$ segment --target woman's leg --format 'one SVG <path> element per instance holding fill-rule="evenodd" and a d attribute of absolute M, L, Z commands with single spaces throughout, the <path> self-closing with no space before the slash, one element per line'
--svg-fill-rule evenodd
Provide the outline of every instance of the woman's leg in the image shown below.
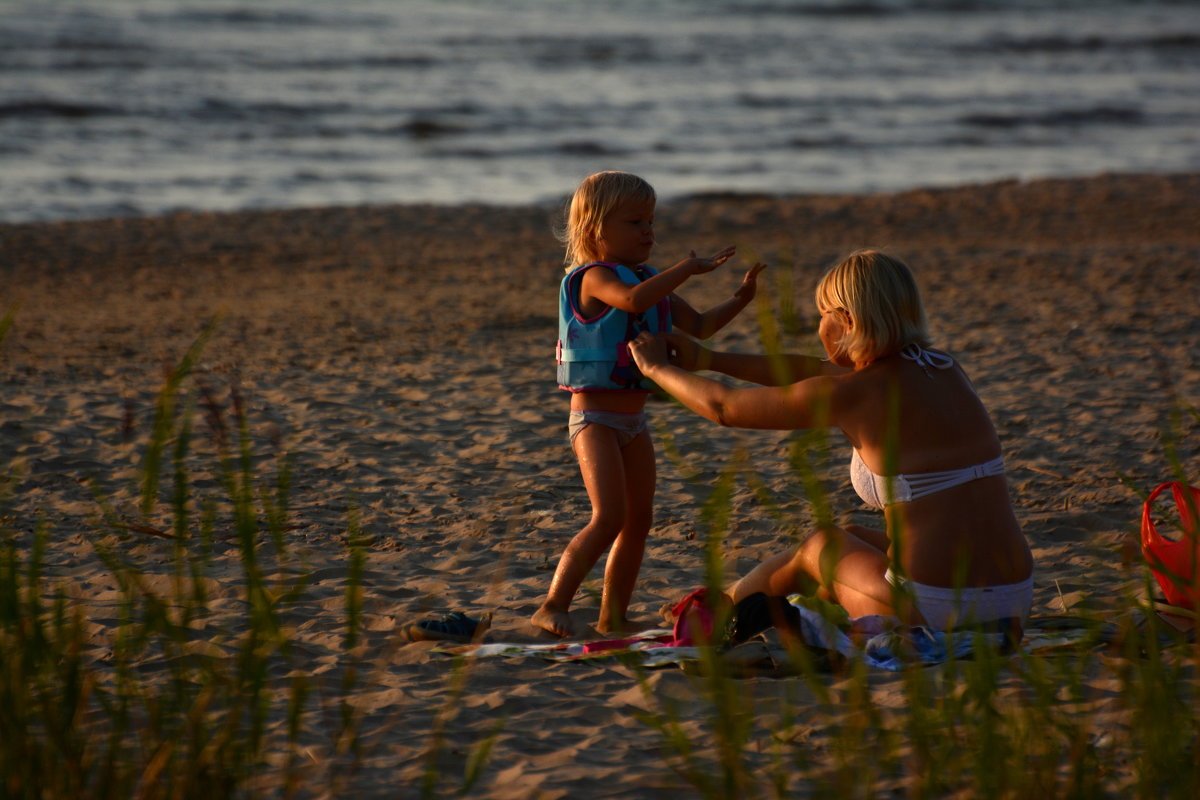
<path fill-rule="evenodd" d="M 885 531 L 854 524 L 848 524 L 843 529 L 848 533 L 869 544 L 882 552 L 887 553 L 890 546 L 890 539 Z"/>
<path fill-rule="evenodd" d="M 575 437 L 574 447 L 592 508 L 591 520 L 568 544 L 561 557 L 543 605 L 531 618 L 532 624 L 561 637 L 575 634 L 568 611 L 574 596 L 588 573 L 620 533 L 626 518 L 624 466 L 617 432 L 603 425 L 589 424 Z"/>
<path fill-rule="evenodd" d="M 601 633 L 631 632 L 627 614 L 643 558 L 646 541 L 653 521 L 653 507 L 656 479 L 656 460 L 652 440 L 648 430 L 644 430 L 621 451 L 625 480 L 625 514 L 624 523 L 608 556 L 600 611 L 597 628 Z"/>
<path fill-rule="evenodd" d="M 891 586 L 884 577 L 888 564 L 887 554 L 871 543 L 841 528 L 833 527 L 816 532 L 795 549 L 768 558 L 730 588 L 729 593 L 735 603 L 758 591 L 771 596 L 785 596 L 794 592 L 813 593 L 815 589 L 820 595 L 843 606 L 852 617 L 874 614 L 893 614 Z"/>

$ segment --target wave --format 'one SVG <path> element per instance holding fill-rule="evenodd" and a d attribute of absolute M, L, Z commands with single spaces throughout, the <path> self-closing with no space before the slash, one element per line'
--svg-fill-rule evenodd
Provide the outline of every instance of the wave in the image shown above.
<path fill-rule="evenodd" d="M 348 102 L 318 103 L 314 102 L 292 103 L 281 101 L 239 103 L 218 97 L 206 97 L 190 112 L 194 118 L 224 120 L 249 120 L 286 118 L 291 119 L 310 119 L 320 116 L 356 111 L 356 106 Z"/>
<path fill-rule="evenodd" d="M 1067 35 L 1039 35 L 1021 38 L 1013 37 L 998 37 L 952 48 L 960 54 L 985 53 L 1017 53 L 1022 54 L 1046 52 L 1051 53 L 1113 51 L 1121 52 L 1147 50 L 1158 52 L 1168 51 L 1191 50 L 1200 55 L 1200 34 L 1188 33 L 1179 33 L 1137 37 L 1107 36 L 1092 34 L 1075 37 Z"/>
<path fill-rule="evenodd" d="M 1145 121 L 1145 114 L 1140 109 L 1116 106 L 1099 106 L 1091 108 L 1071 109 L 1058 109 L 1037 113 L 982 112 L 965 115 L 959 118 L 960 122 L 970 126 L 990 128 L 1013 128 L 1027 126 L 1055 127 L 1060 126 L 1080 126 L 1092 124 L 1102 124 L 1135 125 Z"/>
<path fill-rule="evenodd" d="M 721 7 L 721 11 L 730 14 L 767 14 L 791 16 L 832 17 L 878 17 L 908 15 L 914 13 L 962 14 L 996 12 L 999 4 L 994 0 L 801 0 L 791 2 L 785 0 L 731 0 Z M 1006 12 L 1018 12 L 1022 10 L 1073 9 L 1137 4 L 1138 0 L 1008 0 L 1003 5 Z"/>
<path fill-rule="evenodd" d="M 272 9 L 268 8 L 235 7 L 208 9 L 193 8 L 165 11 L 142 11 L 136 16 L 139 21 L 151 24 L 220 26 L 275 27 L 370 27 L 389 21 L 386 16 L 358 13 L 338 7 L 336 13 L 322 13 L 314 11 L 300 11 L 293 8 Z"/>
<path fill-rule="evenodd" d="M 328 72 L 362 70 L 432 70 L 443 62 L 429 56 L 405 56 L 401 55 L 302 57 L 294 59 L 275 57 L 263 58 L 250 53 L 237 56 L 239 63 L 263 73 L 305 71 Z M 113 51 L 105 55 L 85 55 L 68 50 L 57 55 L 56 60 L 39 65 L 38 69 L 57 72 L 75 72 L 97 70 L 122 70 L 130 72 L 148 69 L 180 68 L 209 69 L 213 63 L 186 53 L 147 54 L 141 57 L 128 53 Z M 0 71 L 15 71 L 29 69 L 28 65 L 11 58 L 0 62 Z"/>
<path fill-rule="evenodd" d="M 0 119 L 17 117 L 24 118 L 42 118 L 81 119 L 105 116 L 119 116 L 124 114 L 123 110 L 115 107 L 89 103 L 48 100 L 21 100 L 0 103 Z"/>

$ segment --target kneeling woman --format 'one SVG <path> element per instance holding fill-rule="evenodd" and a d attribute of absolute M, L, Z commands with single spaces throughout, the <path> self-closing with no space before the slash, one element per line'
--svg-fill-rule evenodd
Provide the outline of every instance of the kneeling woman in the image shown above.
<path fill-rule="evenodd" d="M 852 617 L 882 613 L 941 630 L 964 624 L 1004 621 L 1021 629 L 1032 605 L 1032 556 L 1013 512 L 1005 476 L 1000 444 L 989 416 L 961 366 L 945 352 L 931 348 L 921 299 L 910 269 L 896 258 L 871 250 L 855 252 L 824 275 L 816 291 L 820 338 L 829 359 L 712 352 L 686 337 L 641 335 L 630 348 L 643 373 L 693 411 L 723 426 L 763 429 L 805 429 L 828 425 L 842 430 L 853 447 L 850 469 L 853 486 L 867 504 L 884 511 L 885 531 L 853 526 L 818 529 L 794 549 L 766 559 L 728 590 L 734 603 L 760 591 L 771 597 L 813 591 L 845 607 Z M 713 370 L 760 386 L 739 389 L 692 373 L 696 370 Z"/>

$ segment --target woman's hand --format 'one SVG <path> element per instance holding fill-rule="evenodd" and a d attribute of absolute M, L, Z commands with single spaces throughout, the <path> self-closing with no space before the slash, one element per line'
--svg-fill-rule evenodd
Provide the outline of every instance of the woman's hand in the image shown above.
<path fill-rule="evenodd" d="M 628 348 L 638 368 L 643 374 L 647 374 L 655 367 L 668 365 L 670 361 L 667 341 L 661 337 L 644 331 L 628 343 Z"/>
<path fill-rule="evenodd" d="M 757 278 L 759 274 L 767 265 L 757 261 L 752 268 L 748 270 L 743 279 L 741 286 L 735 292 L 733 296 L 739 300 L 747 303 L 754 299 L 757 289 Z"/>
<path fill-rule="evenodd" d="M 669 363 L 690 372 L 708 368 L 712 353 L 696 341 L 687 335 L 676 333 L 663 334 L 665 339 L 669 357 Z"/>

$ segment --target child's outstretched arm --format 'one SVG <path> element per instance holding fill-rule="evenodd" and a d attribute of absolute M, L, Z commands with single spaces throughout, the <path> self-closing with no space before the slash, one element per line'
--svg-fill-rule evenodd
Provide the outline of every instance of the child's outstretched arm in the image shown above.
<path fill-rule="evenodd" d="M 633 313 L 640 313 L 650 308 L 669 295 L 690 277 L 712 271 L 723 264 L 735 254 L 737 248 L 730 246 L 707 258 L 696 257 L 694 251 L 685 259 L 642 282 L 632 286 L 624 283 L 609 269 L 591 269 L 582 277 L 580 300 L 585 304 L 593 298 L 620 310 Z"/>
<path fill-rule="evenodd" d="M 722 328 L 747 306 L 755 298 L 757 287 L 757 276 L 767 265 L 757 262 L 745 275 L 742 283 L 732 297 L 704 312 L 698 312 L 681 298 L 675 295 L 671 298 L 673 324 L 679 329 L 697 338 L 706 339 Z"/>

